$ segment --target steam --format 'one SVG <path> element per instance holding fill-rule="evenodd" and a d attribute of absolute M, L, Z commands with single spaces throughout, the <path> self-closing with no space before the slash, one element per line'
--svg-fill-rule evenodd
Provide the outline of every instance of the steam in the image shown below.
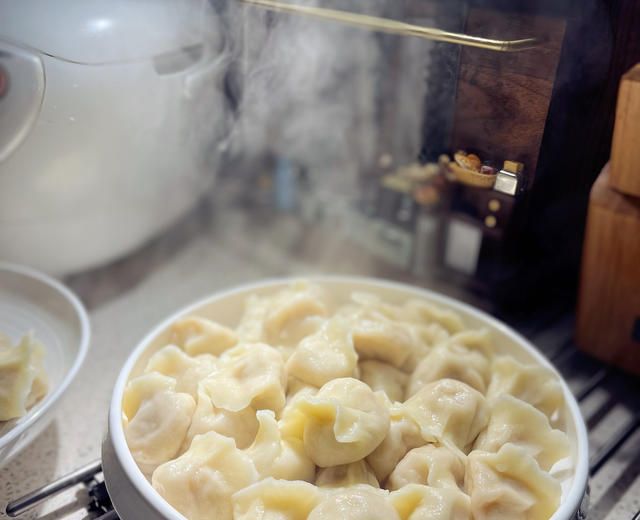
<path fill-rule="evenodd" d="M 358 171 L 369 170 L 383 153 L 392 154 L 397 161 L 411 162 L 418 155 L 421 142 L 421 128 L 426 85 L 425 78 L 431 44 L 423 40 L 408 39 L 400 56 L 390 56 L 383 46 L 396 36 L 381 35 L 365 30 L 294 15 L 274 14 L 255 7 L 242 7 L 230 0 L 228 25 L 233 31 L 232 53 L 239 99 L 230 144 L 232 154 L 239 156 L 254 156 L 266 153 L 290 158 L 308 168 L 315 181 L 341 190 L 354 188 Z M 383 16 L 380 5 L 367 0 L 357 0 L 339 8 Z M 396 108 L 385 119 L 387 127 L 382 126 L 382 98 Z M 380 147 L 381 133 L 393 136 L 384 149 Z"/>

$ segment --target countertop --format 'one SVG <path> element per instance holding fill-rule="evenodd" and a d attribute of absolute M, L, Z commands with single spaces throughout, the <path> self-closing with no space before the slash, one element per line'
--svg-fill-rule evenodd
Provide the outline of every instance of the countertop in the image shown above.
<path fill-rule="evenodd" d="M 100 447 L 105 430 L 111 390 L 121 366 L 131 350 L 147 331 L 168 315 L 188 303 L 221 289 L 263 278 L 320 273 L 368 275 L 415 282 L 406 272 L 373 258 L 358 247 L 345 243 L 336 233 L 304 225 L 294 216 L 254 215 L 234 205 L 222 206 L 215 201 L 206 201 L 166 232 L 127 257 L 102 268 L 65 278 L 64 282 L 74 290 L 87 306 L 92 324 L 92 334 L 89 354 L 83 367 L 59 406 L 56 418 L 42 434 L 0 472 L 0 505 L 3 510 L 9 500 L 15 498 L 100 457 Z M 640 430 L 626 442 L 619 462 L 606 473 L 600 472 L 592 481 L 593 501 L 597 514 L 591 518 L 630 519 L 639 508 L 640 482 L 639 476 Z M 20 518 L 45 520 L 91 518 L 84 507 L 88 501 L 82 484 L 55 497 Z M 488 304 L 458 288 L 437 280 L 420 280 L 421 284 L 486 309 Z M 571 316 L 545 332 L 548 345 L 564 341 L 571 328 Z M 600 440 L 593 440 L 595 449 L 606 441 L 608 434 L 603 433 Z M 600 405 L 596 391 L 590 397 L 596 410 Z M 576 388 L 589 376 L 584 374 L 575 381 Z"/>

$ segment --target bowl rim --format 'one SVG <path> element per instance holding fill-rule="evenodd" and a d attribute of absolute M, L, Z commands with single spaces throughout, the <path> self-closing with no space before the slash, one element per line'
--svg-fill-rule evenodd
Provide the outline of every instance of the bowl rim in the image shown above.
<path fill-rule="evenodd" d="M 588 474 L 588 440 L 586 427 L 576 399 L 562 376 L 558 371 L 529 340 L 504 323 L 482 310 L 462 301 L 426 288 L 374 277 L 343 275 L 301 275 L 264 279 L 216 291 L 187 305 L 182 307 L 155 326 L 133 349 L 122 368 L 116 380 L 110 405 L 108 421 L 108 434 L 113 444 L 115 455 L 129 480 L 135 487 L 137 492 L 142 496 L 165 518 L 173 520 L 187 520 L 184 516 L 176 510 L 158 494 L 136 464 L 128 448 L 124 435 L 121 406 L 123 393 L 130 373 L 139 357 L 156 336 L 179 317 L 209 303 L 240 293 L 272 286 L 280 288 L 298 280 L 322 283 L 358 283 L 369 284 L 373 287 L 385 287 L 424 297 L 436 303 L 441 303 L 454 310 L 459 309 L 490 324 L 504 334 L 512 339 L 534 357 L 536 361 L 553 372 L 558 377 L 562 387 L 567 406 L 574 422 L 577 445 L 575 467 L 572 485 L 564 501 L 549 520 L 570 520 L 579 508 L 587 490 Z M 113 503 L 117 511 L 117 503 Z"/>
<path fill-rule="evenodd" d="M 13 442 L 48 412 L 61 397 L 67 389 L 79 371 L 87 355 L 91 333 L 90 321 L 86 309 L 80 300 L 71 290 L 58 280 L 40 271 L 28 266 L 2 261 L 0 265 L 0 271 L 3 271 L 25 276 L 48 286 L 56 291 L 67 300 L 73 309 L 79 321 L 80 329 L 80 339 L 77 353 L 70 368 L 66 373 L 57 387 L 46 395 L 37 409 L 32 413 L 28 412 L 24 419 L 19 421 L 16 426 L 0 438 L 0 449 Z"/>

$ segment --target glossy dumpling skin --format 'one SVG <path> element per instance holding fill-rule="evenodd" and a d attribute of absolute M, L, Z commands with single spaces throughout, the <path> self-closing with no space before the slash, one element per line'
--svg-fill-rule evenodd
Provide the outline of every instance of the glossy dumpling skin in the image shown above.
<path fill-rule="evenodd" d="M 246 449 L 246 453 L 253 462 L 262 478 L 273 477 L 277 479 L 314 481 L 316 466 L 306 453 L 303 442 L 295 437 L 283 438 L 272 410 L 259 410 L 256 415 L 260 425 L 255 439 L 250 447 Z"/>
<path fill-rule="evenodd" d="M 213 371 L 216 360 L 215 356 L 208 354 L 201 354 L 195 357 L 190 356 L 178 347 L 174 345 L 167 345 L 155 353 L 149 360 L 145 369 L 145 373 L 156 372 L 176 379 L 176 391 L 188 393 L 195 399 L 197 399 L 197 390 L 199 381 L 205 378 Z"/>
<path fill-rule="evenodd" d="M 463 453 L 469 452 L 476 437 L 487 425 L 489 414 L 488 408 L 483 395 L 464 383 L 450 379 L 443 379 L 426 385 L 404 403 L 404 408 L 409 416 L 419 425 L 423 439 L 428 442 L 439 442 Z"/>
<path fill-rule="evenodd" d="M 322 499 L 322 495 L 316 486 L 302 481 L 279 480 L 272 478 L 267 478 L 237 492 L 232 496 L 234 520 L 306 520 L 311 512 Z"/>
<path fill-rule="evenodd" d="M 203 354 L 221 355 L 220 354 L 235 345 L 238 341 L 237 334 L 233 330 L 205 318 L 197 316 L 187 316 L 177 320 L 172 326 L 172 340 L 174 344 L 180 347 L 188 354 L 192 356 Z"/>
<path fill-rule="evenodd" d="M 470 496 L 474 520 L 548 520 L 560 505 L 561 488 L 559 482 L 542 470 L 531 456 L 523 449 L 512 444 L 504 444 L 496 454 L 475 450 L 468 455 L 465 479 L 465 490 Z"/>
<path fill-rule="evenodd" d="M 362 459 L 374 450 L 383 440 L 389 429 L 389 411 L 385 405 L 366 384 L 352 378 L 340 378 L 325 384 L 314 397 L 304 396 L 295 402 L 295 408 L 299 422 L 298 432 L 304 423 L 303 439 L 306 452 L 318 467 L 327 467 L 350 463 Z"/>
<path fill-rule="evenodd" d="M 0 335 L 0 422 L 24 416 L 29 408 L 44 397 L 48 389 L 48 379 L 42 363 L 45 353 L 44 347 L 31 333 L 27 333 L 15 347 L 6 336 Z"/>
<path fill-rule="evenodd" d="M 353 318 L 351 329 L 354 347 L 361 359 L 375 359 L 392 365 L 400 368 L 406 361 L 415 347 L 413 338 L 407 327 L 400 323 L 390 320 L 378 315 L 372 315 L 362 312 L 356 314 Z"/>
<path fill-rule="evenodd" d="M 375 488 L 380 488 L 378 480 L 365 459 L 348 464 L 319 469 L 316 478 L 316 485 L 320 487 L 336 488 L 345 487 L 350 487 L 365 484 Z"/>
<path fill-rule="evenodd" d="M 187 451 L 177 458 L 161 465 L 152 474 L 152 484 L 155 490 L 177 510 L 190 520 L 229 520 L 233 518 L 233 507 L 231 498 L 233 494 L 258 480 L 258 474 L 252 462 L 245 453 L 236 448 L 234 441 L 215 432 L 210 432 L 195 437 Z"/>
<path fill-rule="evenodd" d="M 225 436 L 233 438 L 239 448 L 246 448 L 252 443 L 258 430 L 259 424 L 256 416 L 256 412 L 251 406 L 237 411 L 231 411 L 215 407 L 206 387 L 199 385 L 196 406 L 185 440 L 182 452 L 188 447 L 195 435 L 201 434 L 211 431 L 215 431 Z"/>
<path fill-rule="evenodd" d="M 545 414 L 552 422 L 558 419 L 557 416 L 564 404 L 564 395 L 560 382 L 553 372 L 543 367 L 521 364 L 510 356 L 500 356 L 494 360 L 492 368 L 492 377 L 487 394 L 490 399 L 506 393 L 527 402 Z"/>
<path fill-rule="evenodd" d="M 439 307 L 423 300 L 413 299 L 406 302 L 404 306 L 405 312 L 411 321 L 418 323 L 425 324 L 437 323 L 443 327 L 450 334 L 454 334 L 460 332 L 464 329 L 464 324 L 459 316 L 453 311 Z"/>
<path fill-rule="evenodd" d="M 124 434 L 131 453 L 143 472 L 148 475 L 160 464 L 170 460 L 179 454 L 188 430 L 196 405 L 190 394 L 175 392 L 176 382 L 173 378 L 153 372 L 135 378 L 128 383 L 123 396 L 123 412 L 125 417 Z"/>
<path fill-rule="evenodd" d="M 320 387 L 331 380 L 337 378 L 354 376 L 358 359 L 346 320 L 339 318 L 333 318 L 324 322 L 317 332 L 302 339 L 289 358 L 286 364 L 287 372 L 307 384 Z"/>
<path fill-rule="evenodd" d="M 405 388 L 408 380 L 408 375 L 396 368 L 386 363 L 374 360 L 365 360 L 359 363 L 360 375 L 360 379 L 368 385 L 375 391 L 381 390 L 385 392 L 391 401 L 404 401 Z"/>
<path fill-rule="evenodd" d="M 471 520 L 470 498 L 456 487 L 434 487 L 417 484 L 409 484 L 404 487 L 391 493 L 390 500 L 398 512 L 401 520 Z"/>
<path fill-rule="evenodd" d="M 435 487 L 447 487 L 463 489 L 464 484 L 465 460 L 460 455 L 445 447 L 429 444 L 424 446 L 410 450 L 398 464 L 388 478 L 387 487 L 391 490 L 397 490 L 408 484 L 420 484 Z"/>
<path fill-rule="evenodd" d="M 358 485 L 352 487 L 340 489 L 328 494 L 310 513 L 306 520 L 331 520 L 335 519 L 350 520 L 399 520 L 398 514 L 394 507 L 390 504 L 388 491 L 378 490 L 366 485 Z"/>
<path fill-rule="evenodd" d="M 320 286 L 301 281 L 293 284 L 288 288 L 271 297 L 264 314 L 263 329 L 266 339 L 271 343 L 277 343 L 281 335 L 286 332 L 287 328 L 293 324 L 311 316 L 327 316 L 329 305 L 327 296 Z"/>
<path fill-rule="evenodd" d="M 478 449 L 483 451 L 496 452 L 507 443 L 511 443 L 521 447 L 530 455 L 534 457 L 543 470 L 548 471 L 556 462 L 570 454 L 570 447 L 567 435 L 560 430 L 552 429 L 546 416 L 541 412 L 529 404 L 504 393 L 491 403 L 490 419 L 486 429 L 479 435 L 474 444 L 474 449 Z"/>
<path fill-rule="evenodd" d="M 392 471 L 409 450 L 424 445 L 426 442 L 422 437 L 419 426 L 406 411 L 403 405 L 399 403 L 386 402 L 390 415 L 390 425 L 389 430 L 382 442 L 372 453 L 367 456 L 367 461 L 373 470 L 379 482 L 384 482 Z"/>
<path fill-rule="evenodd" d="M 286 401 L 285 392 L 287 381 L 287 376 L 283 359 L 279 352 L 266 344 L 257 343 L 253 344 L 241 344 L 226 351 L 217 360 L 214 371 L 200 383 L 216 407 L 235 412 L 251 407 L 255 409 L 269 409 L 279 412 L 284 406 Z"/>

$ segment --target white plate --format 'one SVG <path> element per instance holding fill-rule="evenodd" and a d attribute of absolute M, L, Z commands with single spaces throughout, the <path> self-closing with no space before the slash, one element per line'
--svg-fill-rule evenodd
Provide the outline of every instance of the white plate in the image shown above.
<path fill-rule="evenodd" d="M 43 363 L 49 379 L 49 389 L 46 397 L 30 409 L 26 415 L 20 418 L 0 423 L 0 466 L 4 465 L 21 449 L 41 432 L 53 417 L 54 408 L 80 368 L 88 349 L 90 329 L 87 313 L 78 298 L 61 283 L 33 269 L 18 265 L 0 262 L 0 332 L 8 336 L 14 344 L 28 331 L 32 331 L 45 347 L 46 353 Z"/>

